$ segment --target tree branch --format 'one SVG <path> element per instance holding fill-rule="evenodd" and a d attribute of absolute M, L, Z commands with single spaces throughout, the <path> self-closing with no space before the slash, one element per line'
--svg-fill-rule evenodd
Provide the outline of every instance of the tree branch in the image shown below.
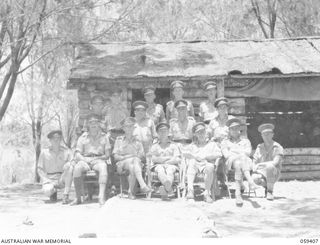
<path fill-rule="evenodd" d="M 256 0 L 251 0 L 251 5 L 252 3 L 253 10 L 257 19 L 259 25 L 265 37 L 265 38 L 269 38 L 268 33 L 267 33 L 263 24 L 263 22 L 260 11 L 258 3 L 257 4 Z"/>

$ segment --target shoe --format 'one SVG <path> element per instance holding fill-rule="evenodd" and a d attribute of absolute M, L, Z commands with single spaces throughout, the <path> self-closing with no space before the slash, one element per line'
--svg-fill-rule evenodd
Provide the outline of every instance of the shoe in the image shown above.
<path fill-rule="evenodd" d="M 204 201 L 208 203 L 213 203 L 214 200 L 210 197 L 211 196 L 207 194 L 205 195 L 204 196 Z"/>
<path fill-rule="evenodd" d="M 152 190 L 150 187 L 146 186 L 140 189 L 141 193 L 147 194 L 153 191 Z"/>
<path fill-rule="evenodd" d="M 105 204 L 106 200 L 103 198 L 99 198 L 99 205 L 102 206 Z"/>
<path fill-rule="evenodd" d="M 136 198 L 134 194 L 130 193 L 129 192 L 128 197 L 130 200 L 135 200 Z"/>
<path fill-rule="evenodd" d="M 70 202 L 69 195 L 67 194 L 63 194 L 62 203 L 64 205 L 68 204 Z"/>
<path fill-rule="evenodd" d="M 236 206 L 237 206 L 241 207 L 243 204 L 243 200 L 241 196 L 242 195 L 236 195 L 235 200 L 236 198 Z"/>
<path fill-rule="evenodd" d="M 266 199 L 270 201 L 273 201 L 274 199 L 273 193 L 269 191 L 268 190 Z"/>
<path fill-rule="evenodd" d="M 188 192 L 186 198 L 189 199 L 194 199 L 194 195 L 193 190 L 188 190 Z"/>
<path fill-rule="evenodd" d="M 82 200 L 77 198 L 73 200 L 70 204 L 70 206 L 80 205 L 82 202 L 80 201 Z"/>
<path fill-rule="evenodd" d="M 172 190 L 168 192 L 168 197 L 171 198 L 175 197 L 175 194 L 172 188 L 170 189 Z"/>
<path fill-rule="evenodd" d="M 165 200 L 168 199 L 168 194 L 164 186 L 160 186 L 159 188 L 160 196 L 161 194 L 161 199 Z"/>
<path fill-rule="evenodd" d="M 57 202 L 57 192 L 54 192 L 50 197 L 50 201 L 53 202 Z"/>

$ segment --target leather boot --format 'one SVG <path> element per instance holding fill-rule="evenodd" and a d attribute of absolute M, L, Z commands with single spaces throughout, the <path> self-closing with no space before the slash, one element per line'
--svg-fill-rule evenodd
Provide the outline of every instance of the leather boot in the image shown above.
<path fill-rule="evenodd" d="M 54 192 L 50 197 L 50 201 L 53 202 L 57 202 L 57 192 Z"/>
<path fill-rule="evenodd" d="M 82 181 L 81 177 L 76 177 L 78 178 L 74 178 L 74 184 L 76 197 L 75 200 L 69 205 L 77 205 L 81 204 L 82 201 L 81 200 L 82 185 Z"/>

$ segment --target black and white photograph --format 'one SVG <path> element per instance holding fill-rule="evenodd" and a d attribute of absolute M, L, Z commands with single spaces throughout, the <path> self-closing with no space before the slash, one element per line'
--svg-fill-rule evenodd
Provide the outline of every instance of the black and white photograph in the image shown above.
<path fill-rule="evenodd" d="M 142 238 L 151 243 L 164 239 L 171 241 L 225 242 L 253 244 L 278 241 L 290 244 L 320 244 L 320 0 L 0 0 L 0 244 L 106 244 L 110 241 L 136 243 Z"/>

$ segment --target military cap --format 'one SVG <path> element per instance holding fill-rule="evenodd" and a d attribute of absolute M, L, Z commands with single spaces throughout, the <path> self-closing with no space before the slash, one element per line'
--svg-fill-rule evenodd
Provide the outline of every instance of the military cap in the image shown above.
<path fill-rule="evenodd" d="M 183 88 L 185 84 L 184 83 L 183 81 L 177 80 L 175 81 L 173 81 L 170 86 L 172 88 L 170 89 L 179 88 Z"/>
<path fill-rule="evenodd" d="M 47 136 L 49 139 L 50 139 L 57 135 L 62 136 L 62 131 L 60 130 L 53 130 L 49 132 Z"/>
<path fill-rule="evenodd" d="M 144 101 L 135 101 L 132 106 L 133 106 L 134 110 L 139 109 L 145 109 L 145 111 L 148 107 L 148 104 Z"/>
<path fill-rule="evenodd" d="M 97 95 L 93 96 L 90 100 L 91 104 L 93 104 L 95 102 L 102 102 L 102 104 L 105 100 L 104 96 L 100 95 Z"/>
<path fill-rule="evenodd" d="M 155 92 L 155 88 L 152 86 L 148 86 L 143 89 L 143 94 L 145 95 L 150 94 L 154 94 Z"/>
<path fill-rule="evenodd" d="M 96 122 L 100 122 L 102 119 L 102 117 L 96 114 L 89 114 L 87 117 L 87 122 L 89 123 Z"/>
<path fill-rule="evenodd" d="M 273 132 L 273 131 L 275 127 L 272 123 L 264 123 L 266 124 L 262 124 L 258 127 L 258 131 L 261 133 L 269 132 Z"/>
<path fill-rule="evenodd" d="M 207 81 L 209 82 L 204 83 L 203 87 L 205 91 L 212 89 L 216 89 L 217 88 L 216 83 L 212 81 Z"/>
<path fill-rule="evenodd" d="M 193 126 L 192 131 L 194 133 L 196 133 L 202 130 L 205 130 L 206 129 L 206 125 L 202 122 L 199 122 L 197 123 Z"/>
<path fill-rule="evenodd" d="M 226 104 L 224 105 L 229 105 L 228 99 L 224 97 L 219 97 L 221 98 L 216 99 L 214 105 L 216 108 L 220 106 L 221 105 Z"/>
<path fill-rule="evenodd" d="M 175 102 L 174 105 L 175 108 L 183 107 L 187 107 L 188 104 L 187 101 L 183 100 L 179 100 Z"/>
<path fill-rule="evenodd" d="M 165 123 L 159 123 L 156 127 L 156 131 L 158 132 L 160 130 L 165 129 L 169 129 L 170 128 L 169 124 Z"/>
<path fill-rule="evenodd" d="M 124 119 L 120 122 L 120 123 L 122 127 L 131 126 L 135 124 L 136 123 L 136 119 L 132 117 L 128 117 Z"/>
<path fill-rule="evenodd" d="M 229 119 L 226 123 L 226 126 L 230 128 L 233 127 L 240 126 L 244 125 L 240 122 L 242 121 L 237 118 L 231 118 L 233 119 Z"/>

